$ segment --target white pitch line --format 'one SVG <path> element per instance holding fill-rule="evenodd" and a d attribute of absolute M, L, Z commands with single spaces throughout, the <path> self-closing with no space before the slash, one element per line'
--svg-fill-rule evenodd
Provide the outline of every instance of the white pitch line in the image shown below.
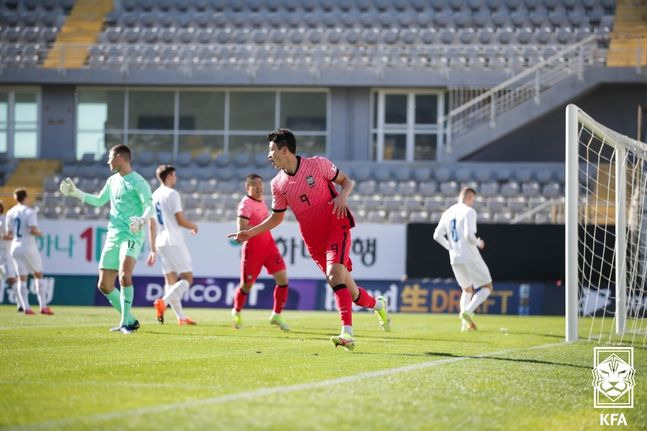
<path fill-rule="evenodd" d="M 85 416 L 74 418 L 48 421 L 16 427 L 11 429 L 39 429 L 65 426 L 83 422 L 91 423 L 99 421 L 108 421 L 114 419 L 123 419 L 130 416 L 136 416 L 182 409 L 192 409 L 197 407 L 221 404 L 233 401 L 249 400 L 270 395 L 323 388 L 340 384 L 352 383 L 360 380 L 376 378 L 415 371 L 477 358 L 482 358 L 490 356 L 496 356 L 529 350 L 536 350 L 566 345 L 562 343 L 551 343 L 542 345 L 491 352 L 475 355 L 429 361 L 400 367 L 359 373 L 354 375 L 313 382 L 282 386 L 262 388 L 249 391 L 196 400 L 123 410 L 102 414 Z"/>

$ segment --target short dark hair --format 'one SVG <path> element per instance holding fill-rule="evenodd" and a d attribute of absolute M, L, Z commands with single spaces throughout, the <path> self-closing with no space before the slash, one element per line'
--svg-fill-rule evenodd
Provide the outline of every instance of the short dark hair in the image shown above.
<path fill-rule="evenodd" d="M 0 199 L 0 213 L 1 215 L 4 211 L 4 208 L 3 203 Z"/>
<path fill-rule="evenodd" d="M 16 200 L 20 203 L 22 203 L 27 197 L 27 190 L 23 188 L 19 188 L 14 191 L 14 196 Z"/>
<path fill-rule="evenodd" d="M 252 182 L 254 180 L 258 178 L 259 179 L 262 181 L 263 179 L 261 176 L 255 173 L 254 173 L 247 175 L 245 178 L 245 186 L 248 187 Z"/>
<path fill-rule="evenodd" d="M 286 146 L 292 154 L 296 154 L 296 140 L 294 134 L 289 129 L 285 128 L 280 128 L 268 134 L 268 142 L 275 142 L 276 146 L 280 149 Z"/>
<path fill-rule="evenodd" d="M 168 164 L 164 164 L 159 166 L 156 170 L 156 175 L 160 182 L 164 184 L 167 177 L 172 173 L 176 171 L 176 168 L 173 166 Z"/>
<path fill-rule="evenodd" d="M 132 160 L 131 155 L 131 151 L 129 147 L 123 144 L 119 144 L 113 147 L 109 150 L 115 155 L 121 155 L 122 157 L 126 157 L 130 162 Z"/>
<path fill-rule="evenodd" d="M 475 189 L 471 187 L 463 187 L 460 192 L 459 196 L 461 196 L 461 198 L 468 194 L 472 194 L 476 197 L 477 193 Z"/>

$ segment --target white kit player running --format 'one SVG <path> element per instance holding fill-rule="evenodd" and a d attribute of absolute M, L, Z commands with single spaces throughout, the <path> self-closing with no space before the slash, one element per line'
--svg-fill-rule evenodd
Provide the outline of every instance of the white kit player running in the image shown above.
<path fill-rule="evenodd" d="M 165 293 L 163 297 L 154 301 L 157 319 L 160 324 L 164 324 L 164 314 L 168 303 L 173 309 L 180 325 L 195 325 L 196 322 L 184 315 L 181 302 L 181 298 L 193 281 L 192 266 L 191 258 L 180 226 L 190 230 L 192 234 L 197 234 L 198 228 L 196 224 L 186 219 L 184 215 L 180 195 L 177 191 L 173 189 L 177 181 L 176 169 L 171 165 L 160 165 L 155 172 L 160 182 L 160 186 L 152 195 L 153 205 L 155 209 L 155 216 L 150 219 L 149 230 L 149 237 L 151 249 L 147 262 L 150 267 L 155 264 L 157 254 L 160 254 L 165 281 Z M 159 234 L 156 230 L 159 225 Z"/>
<path fill-rule="evenodd" d="M 484 241 L 476 236 L 477 228 L 477 213 L 472 207 L 476 197 L 476 190 L 466 187 L 461 190 L 458 201 L 443 213 L 433 235 L 434 239 L 449 251 L 450 261 L 455 277 L 462 290 L 460 305 L 461 330 L 464 331 L 477 329 L 473 320 L 474 312 L 478 306 L 482 304 L 490 294 L 493 288 L 490 272 L 479 251 L 485 247 Z"/>
<path fill-rule="evenodd" d="M 6 230 L 6 219 L 4 213 L 4 207 L 2 201 L 0 201 L 0 292 L 3 292 L 2 285 L 6 281 L 9 288 L 14 294 L 17 306 L 17 311 L 20 312 L 24 311 L 16 286 L 17 277 L 12 259 L 11 258 L 11 235 L 5 232 Z M 0 296 L 0 303 L 2 298 Z"/>
<path fill-rule="evenodd" d="M 11 249 L 11 256 L 18 277 L 17 288 L 19 299 L 25 313 L 29 315 L 34 314 L 29 305 L 28 299 L 27 278 L 29 274 L 33 275 L 38 300 L 41 314 L 54 315 L 53 311 L 47 306 L 45 287 L 42 282 L 43 263 L 38 248 L 35 237 L 42 236 L 42 232 L 38 229 L 36 212 L 26 204 L 27 194 L 26 189 L 17 189 L 14 194 L 17 205 L 7 211 L 5 233 L 10 235 L 12 240 Z"/>

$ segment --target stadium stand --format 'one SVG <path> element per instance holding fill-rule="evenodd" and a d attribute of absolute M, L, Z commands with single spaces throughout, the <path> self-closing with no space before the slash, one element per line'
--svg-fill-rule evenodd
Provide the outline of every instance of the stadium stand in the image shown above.
<path fill-rule="evenodd" d="M 513 174 L 509 172 L 493 179 L 490 175 L 494 170 L 500 172 L 510 168 L 509 164 L 474 163 L 432 164 L 417 167 L 410 164 L 393 164 L 387 169 L 374 163 L 345 161 L 342 168 L 357 182 L 350 206 L 358 220 L 383 223 L 420 222 L 437 222 L 443 210 L 454 203 L 460 187 L 472 185 L 479 193 L 476 208 L 487 213 L 487 222 L 508 223 L 517 216 L 526 222 L 557 223 L 564 221 L 559 217 L 551 217 L 551 206 L 537 213 L 532 213 L 532 209 L 552 199 L 557 205 L 563 197 L 562 165 L 555 163 L 516 164 Z M 234 161 L 239 167 L 235 170 L 226 164 L 221 167 L 204 166 L 199 158 L 191 160 L 186 171 L 191 173 L 189 177 L 183 175 L 177 189 L 183 193 L 185 208 L 199 220 L 232 221 L 230 209 L 236 207 L 242 195 L 244 177 L 250 172 L 258 172 L 260 159 L 241 156 Z M 100 215 L 73 200 L 62 200 L 57 186 L 66 175 L 72 177 L 84 191 L 97 193 L 103 184 L 103 178 L 97 178 L 95 173 L 106 171 L 103 162 L 95 162 L 89 156 L 77 162 L 65 163 L 61 173 L 50 176 L 45 181 L 42 207 L 44 218 L 68 217 L 93 219 Z M 152 187 L 156 188 L 158 184 L 154 176 L 155 165 L 145 165 L 153 156 L 142 153 L 133 167 L 149 179 Z M 264 178 L 269 181 L 274 172 L 273 168 Z M 271 197 L 267 189 L 266 201 L 270 203 Z M 425 181 L 411 180 L 414 176 Z M 68 211 L 67 205 L 77 208 Z"/>
<path fill-rule="evenodd" d="M 594 34 L 607 41 L 612 30 L 615 2 L 611 0 L 562 2 L 544 1 L 497 1 L 475 0 L 468 2 L 351 2 L 341 1 L 302 3 L 281 2 L 272 0 L 253 2 L 205 1 L 158 2 L 133 0 L 109 2 L 100 10 L 94 1 L 91 6 L 103 19 L 103 28 L 85 37 L 61 38 L 68 42 L 88 44 L 83 53 L 88 53 L 85 68 L 172 68 L 182 64 L 198 69 L 221 68 L 248 69 L 259 65 L 292 69 L 315 65 L 346 69 L 373 67 L 404 68 L 427 68 L 442 65 L 452 68 L 518 70 L 544 58 L 564 46 Z M 71 53 L 61 54 L 54 42 L 74 3 L 70 0 L 53 0 L 42 2 L 1 2 L 2 29 L 0 41 L 4 47 L 2 65 L 28 67 L 43 63 L 49 50 L 53 51 L 46 67 L 54 67 L 60 57 L 74 57 Z M 85 19 L 86 26 L 98 20 L 84 12 L 79 19 L 71 15 L 69 21 Z"/>

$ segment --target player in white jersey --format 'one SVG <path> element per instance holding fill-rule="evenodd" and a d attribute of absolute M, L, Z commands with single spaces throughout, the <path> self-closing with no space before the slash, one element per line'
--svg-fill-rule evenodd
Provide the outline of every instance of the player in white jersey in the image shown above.
<path fill-rule="evenodd" d="M 17 277 L 10 252 L 11 244 L 11 236 L 5 232 L 6 221 L 4 213 L 4 207 L 2 201 L 0 201 L 0 292 L 3 292 L 2 285 L 6 280 L 7 285 L 14 293 L 18 312 L 24 311 L 16 286 Z"/>
<path fill-rule="evenodd" d="M 479 251 L 485 247 L 484 241 L 476 236 L 477 228 L 477 213 L 472 207 L 476 197 L 476 190 L 466 187 L 461 190 L 458 201 L 443 213 L 434 233 L 434 239 L 449 251 L 450 261 L 455 277 L 462 290 L 460 302 L 460 317 L 462 325 L 461 330 L 476 330 L 476 326 L 473 320 L 474 310 L 481 305 L 490 294 L 493 288 L 490 272 Z"/>
<path fill-rule="evenodd" d="M 171 165 L 160 165 L 155 172 L 160 182 L 160 186 L 152 195 L 155 216 L 150 218 L 149 229 L 149 238 L 151 249 L 147 262 L 150 267 L 155 264 L 157 254 L 160 254 L 165 281 L 165 295 L 153 302 L 159 324 L 164 324 L 164 313 L 168 303 L 175 313 L 180 325 L 195 325 L 196 322 L 184 315 L 181 302 L 182 295 L 190 286 L 193 280 L 191 257 L 185 242 L 181 227 L 189 229 L 192 234 L 197 234 L 198 226 L 185 218 L 179 193 L 173 189 L 177 181 L 176 169 Z"/>
<path fill-rule="evenodd" d="M 34 314 L 29 305 L 27 289 L 27 278 L 29 274 L 33 274 L 41 314 L 54 315 L 53 311 L 47 306 L 45 288 L 42 283 L 43 264 L 35 238 L 43 233 L 38 229 L 36 213 L 33 209 L 26 205 L 27 193 L 25 189 L 17 189 L 14 194 L 17 205 L 9 210 L 6 217 L 5 233 L 10 235 L 12 240 L 11 249 L 11 256 L 18 278 L 18 289 L 19 299 L 24 310 L 25 314 Z"/>

